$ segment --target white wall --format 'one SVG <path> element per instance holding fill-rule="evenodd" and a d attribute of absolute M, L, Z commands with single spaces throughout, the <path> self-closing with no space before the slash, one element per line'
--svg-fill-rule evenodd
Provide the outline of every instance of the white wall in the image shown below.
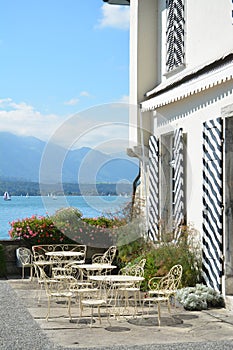
<path fill-rule="evenodd" d="M 233 47 L 233 36 L 232 13 L 232 0 L 188 0 L 186 4 L 186 67 L 189 69 L 201 65 L 206 62 L 222 56 L 226 52 L 230 51 Z"/>
<path fill-rule="evenodd" d="M 156 50 L 157 26 L 157 1 L 153 0 L 131 0 L 130 7 L 130 106 L 137 106 L 144 100 L 144 94 L 155 86 L 157 79 Z M 139 125 L 139 114 L 135 112 L 135 108 L 133 107 L 130 116 L 130 125 Z M 131 128 L 129 137 L 132 142 L 136 142 L 139 140 L 140 136 L 135 128 Z"/>

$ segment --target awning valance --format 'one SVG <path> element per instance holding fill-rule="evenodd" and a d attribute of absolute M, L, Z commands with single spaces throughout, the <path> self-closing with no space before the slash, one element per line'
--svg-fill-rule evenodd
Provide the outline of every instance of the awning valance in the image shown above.
<path fill-rule="evenodd" d="M 202 74 L 194 75 L 188 80 L 182 83 L 182 81 L 174 86 L 171 85 L 159 91 L 159 85 L 156 89 L 155 96 L 141 103 L 141 108 L 143 112 L 155 109 L 169 104 L 180 100 L 187 97 L 228 81 L 232 80 L 233 76 L 233 59 L 218 67 L 216 67 Z"/>

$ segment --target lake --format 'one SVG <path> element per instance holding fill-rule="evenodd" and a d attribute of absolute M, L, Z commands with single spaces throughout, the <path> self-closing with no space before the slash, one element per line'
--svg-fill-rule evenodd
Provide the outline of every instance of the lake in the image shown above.
<path fill-rule="evenodd" d="M 110 213 L 116 213 L 124 207 L 131 199 L 131 197 L 111 196 L 67 196 L 49 197 L 33 196 L 29 197 L 23 196 L 13 196 L 10 201 L 5 201 L 4 198 L 0 199 L 0 240 L 10 239 L 8 232 L 10 228 L 9 222 L 19 219 L 30 217 L 33 215 L 43 216 L 48 215 L 53 215 L 59 208 L 75 207 L 81 211 L 84 217 L 96 217 Z"/>

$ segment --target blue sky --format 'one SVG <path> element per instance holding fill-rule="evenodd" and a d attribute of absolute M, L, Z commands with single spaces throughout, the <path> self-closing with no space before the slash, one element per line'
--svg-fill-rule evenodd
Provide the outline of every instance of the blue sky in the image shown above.
<path fill-rule="evenodd" d="M 105 104 L 127 102 L 129 91 L 129 6 L 110 6 L 101 0 L 1 0 L 0 36 L 0 131 L 8 131 L 22 135 L 35 136 L 46 141 L 56 133 L 57 128 L 66 123 L 68 119 L 76 113 Z"/>

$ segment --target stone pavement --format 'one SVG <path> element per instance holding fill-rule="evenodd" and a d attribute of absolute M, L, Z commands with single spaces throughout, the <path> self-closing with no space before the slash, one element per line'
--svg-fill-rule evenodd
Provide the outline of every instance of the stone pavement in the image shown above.
<path fill-rule="evenodd" d="M 16 279 L 9 279 L 6 281 L 0 281 L 0 283 L 7 283 L 9 289 L 8 294 L 12 290 L 16 293 L 15 300 L 29 311 L 37 326 L 48 339 L 50 343 L 49 347 L 42 346 L 43 349 L 51 349 L 55 347 L 65 349 L 78 349 L 111 348 L 118 347 L 124 349 L 124 348 L 165 349 L 207 349 L 202 344 L 212 344 L 211 349 L 233 349 L 233 312 L 225 309 L 214 309 L 197 312 L 186 311 L 180 307 L 175 309 L 173 306 L 171 316 L 167 311 L 167 307 L 162 307 L 161 327 L 158 327 L 156 308 L 149 312 L 145 311 L 143 317 L 131 318 L 133 317 L 120 317 L 120 319 L 111 319 L 111 325 L 109 325 L 106 318 L 102 316 L 102 325 L 96 320 L 91 329 L 89 324 L 90 318 L 90 310 L 87 310 L 82 318 L 79 317 L 79 310 L 77 305 L 73 301 L 71 310 L 72 314 L 72 322 L 67 317 L 67 310 L 64 303 L 53 301 L 51 309 L 51 317 L 48 322 L 44 319 L 47 312 L 47 298 L 43 292 L 39 305 L 38 302 L 38 285 L 36 281 Z M 25 346 L 21 348 L 25 350 L 30 348 Z M 0 342 L 0 349 L 6 349 L 6 347 L 2 347 Z M 20 349 L 19 344 L 14 349 Z"/>

